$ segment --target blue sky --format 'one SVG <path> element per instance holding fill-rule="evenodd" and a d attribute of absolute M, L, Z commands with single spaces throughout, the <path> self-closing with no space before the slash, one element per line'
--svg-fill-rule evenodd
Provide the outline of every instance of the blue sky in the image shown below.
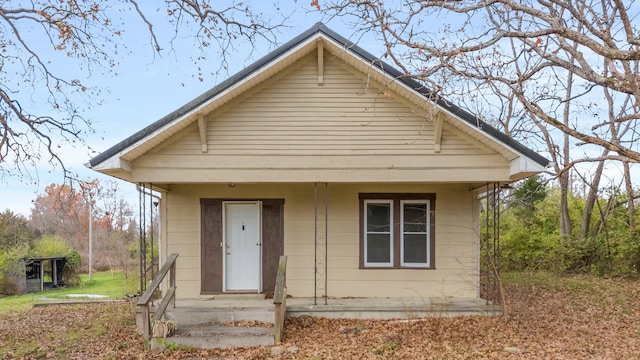
<path fill-rule="evenodd" d="M 246 43 L 239 43 L 238 51 L 229 56 L 230 67 L 227 72 L 205 76 L 203 81 L 198 80 L 197 70 L 190 58 L 199 55 L 189 38 L 178 38 L 176 52 L 163 51 L 160 56 L 154 54 L 150 47 L 148 34 L 138 19 L 136 23 L 125 36 L 129 54 L 122 57 L 120 63 L 115 70 L 119 76 L 95 74 L 85 79 L 87 84 L 98 86 L 105 89 L 100 97 L 88 100 L 93 101 L 102 100 L 102 105 L 91 105 L 90 109 L 82 113 L 84 117 L 92 120 L 95 133 L 84 138 L 93 151 L 83 147 L 74 147 L 62 142 L 58 153 L 68 169 L 76 174 L 79 179 L 87 180 L 96 178 L 103 182 L 115 179 L 87 169 L 84 165 L 89 159 L 191 100 L 269 52 L 269 45 L 265 42 L 260 42 L 251 57 Z M 6 209 L 29 216 L 32 201 L 39 194 L 43 194 L 46 186 L 52 183 L 64 183 L 63 173 L 60 166 L 54 167 L 43 161 L 38 167 L 36 179 L 31 181 L 11 176 L 0 178 L 0 212 Z M 286 22 L 287 29 L 278 34 L 278 43 L 284 43 L 322 19 L 316 14 L 307 12 L 312 8 L 305 2 L 296 6 L 296 14 Z M 119 186 L 135 209 L 138 199 L 134 185 L 118 180 Z M 64 63 L 64 57 L 59 57 L 63 62 L 50 64 L 72 79 L 77 69 Z M 219 66 L 219 57 L 212 51 L 209 56 L 211 69 L 202 69 L 206 72 L 216 71 Z M 326 24 L 346 36 L 346 26 L 337 19 Z M 162 19 L 155 21 L 156 31 L 163 36 L 160 41 L 168 39 L 164 31 L 169 31 L 168 27 L 162 28 Z M 154 9 L 146 9 L 153 16 Z M 130 20 L 131 13 L 124 16 Z"/>
<path fill-rule="evenodd" d="M 268 44 L 261 42 L 251 55 L 247 44 L 238 44 L 238 52 L 230 55 L 228 59 L 231 66 L 227 72 L 206 76 L 204 82 L 198 81 L 197 70 L 190 58 L 197 55 L 191 39 L 178 37 L 176 52 L 165 51 L 158 57 L 151 49 L 148 35 L 142 23 L 130 13 L 123 16 L 136 25 L 128 29 L 129 33 L 125 37 L 130 54 L 123 56 L 116 70 L 118 76 L 95 74 L 85 80 L 88 84 L 99 86 L 109 91 L 103 92 L 100 98 L 91 100 L 101 100 L 101 105 L 93 106 L 82 115 L 92 120 L 95 133 L 85 137 L 94 152 L 82 147 L 74 147 L 63 143 L 59 153 L 67 168 L 76 174 L 78 178 L 88 180 L 96 178 L 105 181 L 114 179 L 87 169 L 84 165 L 91 158 L 184 104 L 270 51 Z M 15 177 L 0 178 L 0 211 L 7 209 L 29 216 L 31 207 L 31 201 L 44 192 L 44 188 L 51 183 L 62 183 L 64 179 L 60 167 L 53 168 L 45 162 L 38 167 L 37 182 L 28 182 Z M 284 43 L 319 21 L 323 21 L 331 28 L 346 37 L 351 37 L 353 31 L 342 17 L 330 20 L 322 19 L 318 13 L 309 13 L 312 8 L 307 1 L 289 3 L 290 9 L 282 11 L 296 13 L 285 24 L 289 27 L 277 36 L 280 43 Z M 130 201 L 131 205 L 136 209 L 138 197 L 133 184 L 118 181 L 120 189 Z M 377 56 L 381 52 L 380 44 L 369 37 L 358 38 L 358 45 Z M 71 78 L 78 71 L 61 57 L 61 62 L 51 64 Z M 166 40 L 168 28 L 162 28 L 162 18 L 154 20 L 161 41 Z M 616 163 L 610 163 L 608 177 L 618 178 L 622 168 Z M 211 69 L 202 69 L 207 72 L 218 70 L 219 60 L 212 51 L 209 55 Z M 260 3 L 268 12 L 273 3 Z M 154 9 L 145 9 L 150 14 L 154 14 Z"/>

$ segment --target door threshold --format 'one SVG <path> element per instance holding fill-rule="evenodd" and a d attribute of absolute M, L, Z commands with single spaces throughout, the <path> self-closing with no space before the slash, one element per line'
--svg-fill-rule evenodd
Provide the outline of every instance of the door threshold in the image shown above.
<path fill-rule="evenodd" d="M 248 293 L 250 292 L 227 292 L 222 294 L 217 294 L 214 296 L 214 300 L 265 300 L 265 294 L 261 293 L 254 292 Z"/>

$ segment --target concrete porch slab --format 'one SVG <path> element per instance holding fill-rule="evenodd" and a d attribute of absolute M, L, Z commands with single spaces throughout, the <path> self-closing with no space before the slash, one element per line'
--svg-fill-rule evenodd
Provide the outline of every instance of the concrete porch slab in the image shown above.
<path fill-rule="evenodd" d="M 195 299 L 176 299 L 176 308 L 166 309 L 165 318 L 176 322 L 179 328 L 174 335 L 165 339 L 153 339 L 152 348 L 160 350 L 171 344 L 199 348 L 211 348 L 272 345 L 274 340 L 273 335 L 274 328 L 270 325 L 275 322 L 275 307 L 272 299 L 245 297 L 210 297 Z M 286 317 L 313 316 L 331 318 L 374 319 L 412 319 L 472 315 L 501 315 L 501 306 L 489 304 L 484 299 L 454 298 L 434 298 L 430 299 L 410 298 L 330 298 L 326 300 L 322 298 L 288 298 Z M 248 325 L 242 321 L 249 321 Z"/>
<path fill-rule="evenodd" d="M 502 313 L 501 306 L 492 304 L 483 299 L 473 298 L 335 298 L 327 298 L 326 303 L 324 298 L 294 298 L 287 298 L 287 317 L 296 317 L 305 315 L 331 318 L 388 319 L 401 319 L 425 317 L 438 317 L 476 315 L 494 316 Z M 236 299 L 224 298 L 190 299 L 176 299 L 176 311 L 199 310 L 216 311 L 245 310 L 250 312 L 261 310 L 273 311 L 273 299 Z M 254 320 L 265 321 L 263 318 Z"/>

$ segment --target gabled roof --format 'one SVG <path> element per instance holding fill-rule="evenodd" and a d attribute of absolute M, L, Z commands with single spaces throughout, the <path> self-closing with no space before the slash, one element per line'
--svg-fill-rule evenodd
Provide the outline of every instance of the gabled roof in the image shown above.
<path fill-rule="evenodd" d="M 91 159 L 86 166 L 98 170 L 118 168 L 127 170 L 127 156 L 135 158 L 193 122 L 199 113 L 206 113 L 220 106 L 244 91 L 248 82 L 267 78 L 272 75 L 270 67 L 277 66 L 284 67 L 317 48 L 315 42 L 320 39 L 325 41 L 328 47 L 342 54 L 346 60 L 350 60 L 362 69 L 371 68 L 391 80 L 406 92 L 417 98 L 412 100 L 438 104 L 438 108 L 449 113 L 462 122 L 458 125 L 477 136 L 481 134 L 534 162 L 537 169 L 546 167 L 549 161 L 541 155 L 516 141 L 463 109 L 434 94 L 422 84 L 412 79 L 330 29 L 322 23 L 318 23 L 313 26 L 290 41 L 191 101 Z"/>

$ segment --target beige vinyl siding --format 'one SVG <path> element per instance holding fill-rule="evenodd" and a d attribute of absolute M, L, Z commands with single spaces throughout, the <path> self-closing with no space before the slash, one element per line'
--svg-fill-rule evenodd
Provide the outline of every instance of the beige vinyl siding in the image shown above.
<path fill-rule="evenodd" d="M 341 182 L 384 181 L 434 182 L 447 181 L 497 181 L 509 179 L 509 160 L 445 122 L 443 127 L 440 153 L 434 152 L 435 136 L 434 117 L 420 109 L 414 108 L 391 92 L 345 65 L 328 54 L 325 58 L 325 79 L 323 87 L 317 84 L 317 62 L 315 56 L 307 56 L 283 73 L 240 98 L 205 116 L 208 152 L 203 153 L 197 124 L 193 124 L 169 141 L 133 162 L 133 181 L 176 182 L 190 181 L 197 182 L 248 182 L 252 181 L 278 182 L 337 181 Z M 429 171 L 429 177 L 425 178 L 425 171 Z"/>
<path fill-rule="evenodd" d="M 165 257 L 172 253 L 178 253 L 177 265 L 176 281 L 179 284 L 190 292 L 195 288 L 200 289 L 200 242 L 199 238 L 194 237 L 194 229 L 199 229 L 200 224 L 199 215 L 200 212 L 198 207 L 193 207 L 199 203 L 196 201 L 194 205 L 193 198 L 180 196 L 164 194 L 162 201 L 164 215 L 162 239 L 164 239 L 163 248 L 162 252 Z"/>
<path fill-rule="evenodd" d="M 147 154 L 132 162 L 132 180 L 169 184 L 163 199 L 163 254 L 178 252 L 178 296 L 184 298 L 200 297 L 200 198 L 260 199 L 284 198 L 284 250 L 288 258 L 288 290 L 293 296 L 308 297 L 314 294 L 314 181 L 329 182 L 328 241 L 328 296 L 478 296 L 477 198 L 472 189 L 487 181 L 509 180 L 510 164 L 506 158 L 444 121 L 440 153 L 435 152 L 435 123 L 428 111 L 416 108 L 328 54 L 325 58 L 324 87 L 317 84 L 317 59 L 313 56 L 305 57 L 239 98 L 204 116 L 208 152 L 202 152 L 198 124 L 192 124 Z M 398 269 L 359 269 L 359 210 L 358 193 L 436 193 L 436 241 L 434 270 Z M 319 281 L 324 282 L 324 249 L 320 245 Z"/>
<path fill-rule="evenodd" d="M 330 209 L 330 219 L 342 219 L 334 221 L 344 222 L 348 218 L 346 214 L 358 214 L 358 193 L 363 192 L 401 193 L 406 192 L 436 192 L 436 229 L 435 270 L 399 269 L 358 269 L 359 261 L 359 228 L 358 219 L 353 220 L 354 225 L 350 233 L 338 234 L 331 233 L 329 240 L 329 254 L 341 253 L 341 257 L 329 256 L 330 295 L 339 297 L 350 296 L 369 296 L 382 297 L 387 296 L 426 297 L 446 295 L 450 296 L 473 297 L 477 295 L 477 253 L 472 226 L 472 201 L 473 197 L 469 191 L 459 186 L 442 187 L 386 185 L 369 185 L 365 186 L 347 186 L 333 190 L 331 206 L 344 209 L 335 217 Z M 345 193 L 340 193 L 339 189 L 344 189 Z"/>
<path fill-rule="evenodd" d="M 478 294 L 476 222 L 473 219 L 475 194 L 465 185 L 440 185 L 374 184 L 362 185 L 329 183 L 328 238 L 328 295 L 337 297 L 360 296 L 383 297 L 387 296 L 424 297 L 455 296 L 474 297 Z M 237 199 L 284 198 L 285 253 L 288 257 L 287 281 L 289 293 L 297 297 L 311 297 L 314 292 L 314 184 L 239 184 L 232 188 L 225 185 L 173 185 L 170 192 L 165 194 L 166 218 L 165 245 L 166 253 L 180 252 L 177 271 L 178 285 L 178 296 L 182 298 L 200 297 L 200 227 L 199 198 L 230 198 Z M 402 193 L 407 192 L 436 193 L 436 270 L 399 269 L 359 269 L 359 231 L 358 196 L 360 192 Z M 321 239 L 319 281 L 323 281 L 324 252 Z M 190 221 L 191 216 L 198 221 Z"/>

